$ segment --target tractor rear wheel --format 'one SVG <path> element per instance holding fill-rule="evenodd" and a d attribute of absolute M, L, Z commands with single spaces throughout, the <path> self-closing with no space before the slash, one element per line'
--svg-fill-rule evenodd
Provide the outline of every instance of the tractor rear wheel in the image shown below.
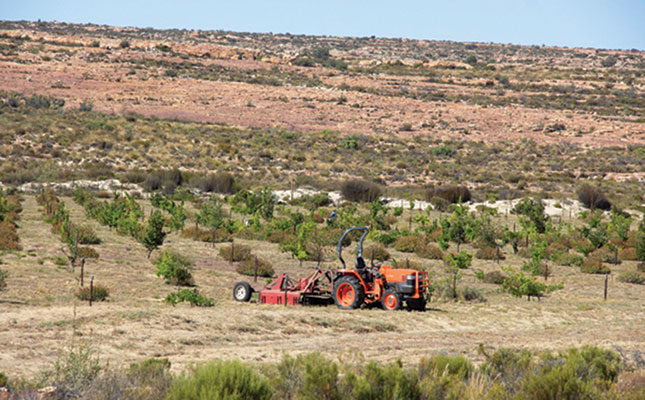
<path fill-rule="evenodd" d="M 233 291 L 233 295 L 235 300 L 241 302 L 247 302 L 250 300 L 253 290 L 248 282 L 243 281 L 237 283 L 234 287 Z"/>
<path fill-rule="evenodd" d="M 383 308 L 390 311 L 397 310 L 401 308 L 401 304 L 402 302 L 399 293 L 392 289 L 387 289 L 383 295 L 382 302 Z"/>
<path fill-rule="evenodd" d="M 337 280 L 334 286 L 334 301 L 337 306 L 342 309 L 355 309 L 360 307 L 364 299 L 364 291 L 362 286 L 355 277 L 345 276 Z"/>

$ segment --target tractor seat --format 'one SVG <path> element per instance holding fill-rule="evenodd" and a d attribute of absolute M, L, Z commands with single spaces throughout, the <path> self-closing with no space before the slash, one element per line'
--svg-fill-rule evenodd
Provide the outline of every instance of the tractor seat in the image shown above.
<path fill-rule="evenodd" d="M 359 257 L 356 258 L 355 263 L 355 268 L 358 269 L 364 269 L 367 267 L 363 258 L 359 256 Z"/>

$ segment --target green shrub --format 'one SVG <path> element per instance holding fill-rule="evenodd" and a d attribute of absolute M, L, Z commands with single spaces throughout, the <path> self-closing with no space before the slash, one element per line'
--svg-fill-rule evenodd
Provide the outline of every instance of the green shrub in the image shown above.
<path fill-rule="evenodd" d="M 266 379 L 257 374 L 254 370 L 237 361 L 216 361 L 194 367 L 190 372 L 184 374 L 173 381 L 168 391 L 167 400 L 239 399 L 267 400 L 271 398 L 272 390 Z"/>
<path fill-rule="evenodd" d="M 600 390 L 606 390 L 615 383 L 620 369 L 620 360 L 618 355 L 612 351 L 603 349 L 593 346 L 586 345 L 578 349 L 570 349 L 567 353 L 561 354 L 555 357 L 547 355 L 543 356 L 543 361 L 536 373 L 527 375 L 522 384 L 522 391 L 533 398 L 548 399 L 570 399 L 599 398 Z"/>
<path fill-rule="evenodd" d="M 581 272 L 591 274 L 606 274 L 611 273 L 611 270 L 606 266 L 599 260 L 590 258 L 585 258 L 582 263 L 580 268 Z"/>
<path fill-rule="evenodd" d="M 414 252 L 419 248 L 424 245 L 424 240 L 420 236 L 416 235 L 407 235 L 398 237 L 394 243 L 393 247 L 397 250 L 403 252 Z"/>
<path fill-rule="evenodd" d="M 94 284 L 92 290 L 92 301 L 105 301 L 109 296 L 109 289 L 103 286 Z M 85 301 L 89 301 L 90 297 L 90 286 L 86 286 L 81 288 L 77 291 L 76 296 L 79 300 Z"/>
<path fill-rule="evenodd" d="M 436 245 L 432 244 L 426 244 L 417 248 L 416 249 L 415 254 L 420 257 L 423 258 L 437 260 L 443 260 L 444 256 L 444 252 Z"/>
<path fill-rule="evenodd" d="M 275 389 L 275 398 L 280 399 L 340 399 L 338 384 L 339 369 L 337 364 L 319 353 L 311 353 L 304 355 L 298 355 L 295 358 L 286 354 L 277 365 L 269 370 L 269 374 L 272 384 Z"/>
<path fill-rule="evenodd" d="M 393 232 L 379 232 L 374 235 L 373 239 L 378 242 L 386 246 L 388 246 L 395 242 L 399 236 L 399 233 L 395 231 L 391 231 Z"/>
<path fill-rule="evenodd" d="M 166 283 L 182 286 L 190 286 L 194 285 L 194 281 L 192 275 L 188 269 L 195 265 L 192 260 L 184 256 L 174 252 L 170 252 L 166 249 L 163 254 L 152 261 L 152 262 L 156 267 L 155 275 L 165 278 Z"/>
<path fill-rule="evenodd" d="M 236 270 L 239 274 L 250 276 L 254 276 L 255 270 L 255 257 L 249 256 L 243 260 L 237 265 Z M 258 257 L 257 262 L 258 267 L 257 271 L 257 275 L 261 277 L 272 277 L 274 274 L 274 270 L 271 264 L 267 261 Z"/>
<path fill-rule="evenodd" d="M 57 265 L 62 266 L 66 266 L 68 262 L 67 258 L 62 256 L 58 256 L 54 259 L 54 263 Z"/>
<path fill-rule="evenodd" d="M 165 298 L 165 302 L 174 306 L 180 302 L 189 302 L 192 306 L 207 307 L 212 307 L 214 304 L 212 300 L 198 293 L 197 289 L 183 289 L 169 295 Z"/>
<path fill-rule="evenodd" d="M 356 375 L 352 372 L 345 374 L 341 381 L 341 387 L 340 394 L 342 398 L 357 399 L 420 399 L 421 395 L 416 374 L 412 371 L 408 371 L 404 370 L 400 361 L 395 362 L 382 366 L 373 361 L 368 363 L 361 375 Z"/>
<path fill-rule="evenodd" d="M 645 276 L 642 272 L 629 270 L 631 271 L 623 271 L 623 272 L 619 274 L 617 279 L 622 282 L 634 284 L 641 284 L 645 283 Z"/>
<path fill-rule="evenodd" d="M 419 377 L 422 378 L 427 375 L 438 376 L 450 375 L 459 379 L 465 379 L 469 377 L 473 370 L 472 364 L 464 357 L 460 355 L 452 357 L 451 356 L 441 355 L 436 355 L 428 359 L 424 358 L 419 362 Z"/>
<path fill-rule="evenodd" d="M 550 256 L 551 261 L 552 261 L 558 265 L 563 266 L 569 266 L 573 265 L 578 266 L 582 265 L 583 258 L 582 257 L 571 252 L 568 253 L 564 252 L 562 253 L 555 253 Z"/>
<path fill-rule="evenodd" d="M 249 247 L 245 245 L 237 244 L 230 245 L 226 245 L 220 248 L 218 252 L 221 257 L 228 261 L 232 261 L 236 262 L 244 260 L 251 256 L 251 251 Z M 233 252 L 232 257 L 230 256 Z"/>
<path fill-rule="evenodd" d="M 6 387 L 8 383 L 8 378 L 6 374 L 2 372 L 0 372 L 0 387 Z"/>
<path fill-rule="evenodd" d="M 382 189 L 378 184 L 363 180 L 355 179 L 351 179 L 342 183 L 341 188 L 341 193 L 346 200 L 356 202 L 372 202 L 378 200 L 382 193 Z"/>
<path fill-rule="evenodd" d="M 76 237 L 78 234 L 78 243 L 86 245 L 93 245 L 100 244 L 101 240 L 96 233 L 92 228 L 86 225 L 73 225 L 71 233 L 72 237 Z"/>
<path fill-rule="evenodd" d="M 363 257 L 367 260 L 387 261 L 390 257 L 390 253 L 386 250 L 384 246 L 379 244 L 374 244 L 366 247 L 363 252 Z"/>

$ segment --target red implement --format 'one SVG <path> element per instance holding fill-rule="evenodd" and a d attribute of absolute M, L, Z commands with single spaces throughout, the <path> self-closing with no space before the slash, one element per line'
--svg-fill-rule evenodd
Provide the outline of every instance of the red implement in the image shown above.
<path fill-rule="evenodd" d="M 259 291 L 259 295 L 260 303 L 265 304 L 290 305 L 305 304 L 330 304 L 333 302 L 332 293 L 332 279 L 330 271 L 315 270 L 308 277 L 299 279 L 295 282 L 285 273 L 281 274 L 264 288 Z M 234 298 L 238 301 L 248 301 L 251 294 L 244 291 L 247 290 L 254 291 L 247 282 L 239 282 L 234 289 Z"/>

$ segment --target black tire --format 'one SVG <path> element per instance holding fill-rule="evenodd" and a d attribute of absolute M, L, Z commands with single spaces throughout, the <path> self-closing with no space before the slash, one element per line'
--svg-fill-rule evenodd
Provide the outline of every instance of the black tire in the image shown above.
<path fill-rule="evenodd" d="M 334 302 L 340 309 L 354 309 L 358 308 L 363 304 L 364 298 L 364 291 L 362 286 L 356 278 L 351 276 L 345 276 L 338 279 L 334 284 L 333 296 Z"/>
<path fill-rule="evenodd" d="M 399 310 L 402 305 L 402 301 L 401 297 L 399 293 L 393 289 L 387 289 L 383 295 L 382 300 L 382 305 L 384 309 L 390 311 Z"/>
<path fill-rule="evenodd" d="M 410 311 L 425 311 L 426 305 L 426 300 L 422 298 L 423 299 L 411 299 L 406 302 L 407 304 L 407 309 Z"/>
<path fill-rule="evenodd" d="M 250 300 L 253 290 L 248 282 L 243 281 L 236 284 L 233 289 L 233 296 L 236 301 L 243 302 L 247 302 Z"/>

